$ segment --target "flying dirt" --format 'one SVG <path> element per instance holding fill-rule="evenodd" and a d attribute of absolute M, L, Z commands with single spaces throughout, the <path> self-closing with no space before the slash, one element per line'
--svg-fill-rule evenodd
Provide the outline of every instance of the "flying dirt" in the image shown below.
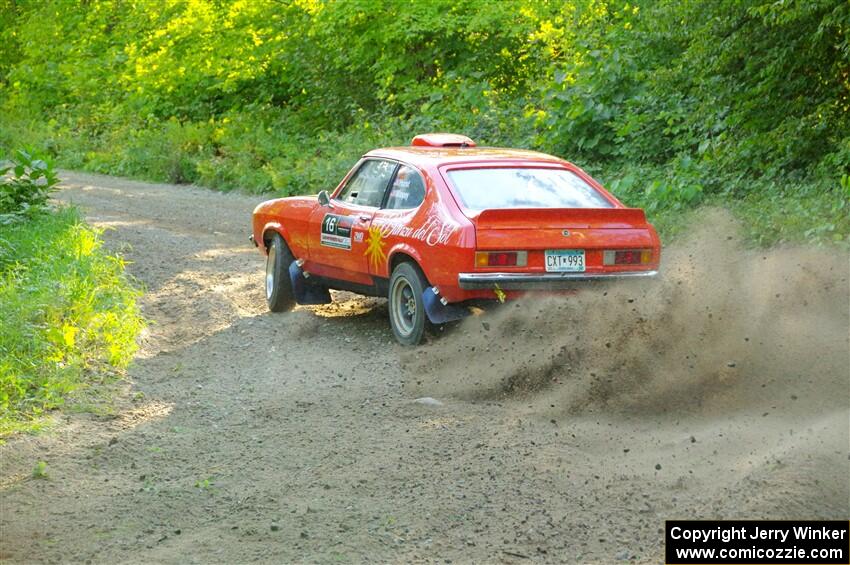
<path fill-rule="evenodd" d="M 850 348 L 848 344 L 848 262 L 845 254 L 788 246 L 768 251 L 742 248 L 737 224 L 724 211 L 711 211 L 689 237 L 667 251 L 663 278 L 650 284 L 610 286 L 602 289 L 580 291 L 568 300 L 554 298 L 515 303 L 490 316 L 468 318 L 456 331 L 458 339 L 436 341 L 430 351 L 407 356 L 410 370 L 417 375 L 410 394 L 430 394 L 474 400 L 493 399 L 512 401 L 519 416 L 564 420 L 595 418 L 616 419 L 625 434 L 631 426 L 652 425 L 657 432 L 716 427 L 717 438 L 726 437 L 726 452 L 699 453 L 694 435 L 682 465 L 730 470 L 705 483 L 709 488 L 729 491 L 728 499 L 711 501 L 724 517 L 767 516 L 773 518 L 846 516 L 848 507 L 848 393 L 850 389 Z M 644 448 L 636 456 L 648 464 L 657 454 Z M 710 511 L 701 511 L 703 517 L 718 516 Z"/>
<path fill-rule="evenodd" d="M 742 243 L 735 222 L 721 211 L 707 212 L 684 240 L 665 247 L 660 278 L 650 283 L 582 287 L 574 294 L 507 303 L 442 328 L 421 348 L 402 348 L 387 329 L 385 301 L 336 292 L 334 304 L 279 314 L 266 313 L 262 287 L 263 262 L 246 240 L 251 211 L 260 198 L 66 172 L 62 200 L 78 203 L 104 232 L 109 246 L 130 259 L 129 271 L 145 285 L 144 311 L 151 323 L 118 400 L 108 408 L 72 403 L 47 434 L 11 438 L 0 450 L 0 558 L 13 563 L 48 562 L 220 563 L 247 562 L 433 562 L 657 563 L 662 560 L 664 520 L 694 518 L 846 519 L 850 512 L 850 267 L 847 252 L 796 246 L 754 251 Z M 29 477 L 37 460 L 47 462 L 48 479 Z"/>

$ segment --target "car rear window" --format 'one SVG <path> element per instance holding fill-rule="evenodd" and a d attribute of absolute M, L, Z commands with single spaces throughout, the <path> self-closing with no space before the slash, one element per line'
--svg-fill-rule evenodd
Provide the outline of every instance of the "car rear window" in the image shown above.
<path fill-rule="evenodd" d="M 613 204 L 595 189 L 571 171 L 560 169 L 532 168 L 481 168 L 448 171 L 448 176 L 463 204 L 467 209 L 476 210 L 514 208 L 612 208 Z"/>

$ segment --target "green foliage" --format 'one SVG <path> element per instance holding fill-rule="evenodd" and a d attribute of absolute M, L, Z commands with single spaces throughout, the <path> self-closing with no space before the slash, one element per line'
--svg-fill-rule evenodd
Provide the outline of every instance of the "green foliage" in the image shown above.
<path fill-rule="evenodd" d="M 764 246 L 791 241 L 809 241 L 820 244 L 831 244 L 850 249 L 850 189 L 816 184 L 801 185 L 797 183 L 787 183 L 783 185 L 772 183 L 765 190 L 753 190 L 736 202 L 736 210 L 743 219 L 751 238 L 755 243 Z"/>
<path fill-rule="evenodd" d="M 407 143 L 412 135 L 426 131 L 459 131 L 485 144 L 526 147 L 555 153 L 619 181 L 615 188 L 629 201 L 645 205 L 654 214 L 679 213 L 707 201 L 748 201 L 755 188 L 775 183 L 807 207 L 833 201 L 835 183 L 850 167 L 850 4 L 844 0 L 637 0 L 570 0 L 558 3 L 535 0 L 290 0 L 167 0 L 129 11 L 122 0 L 0 2 L 0 92 L 0 150 L 28 143 L 70 167 L 173 182 L 192 182 L 223 188 L 298 195 L 332 187 L 361 153 L 375 146 Z M 794 192 L 794 185 L 815 187 L 815 194 Z"/>
<path fill-rule="evenodd" d="M 47 204 L 49 196 L 55 189 L 59 181 L 54 172 L 52 166 L 43 160 L 34 158 L 28 152 L 19 150 L 9 166 L 0 167 L 0 224 L 7 224 L 24 219 L 42 211 Z"/>
<path fill-rule="evenodd" d="M 676 172 L 649 167 L 631 168 L 614 172 L 607 184 L 627 205 L 645 208 L 654 224 L 665 237 L 674 237 L 683 231 L 697 216 L 702 205 L 727 207 L 741 218 L 743 231 L 753 245 L 764 246 L 803 241 L 824 245 L 838 245 L 850 249 L 850 179 L 846 174 L 838 184 L 828 179 L 790 180 L 753 180 L 726 178 L 726 189 L 714 194 L 706 194 L 704 190 L 705 178 L 698 171 Z"/>
<path fill-rule="evenodd" d="M 208 478 L 200 479 L 194 483 L 194 487 L 202 491 L 212 492 L 213 488 L 215 484 L 213 481 L 213 476 Z"/>
<path fill-rule="evenodd" d="M 17 38 L 18 34 L 15 24 L 20 16 L 21 9 L 15 0 L 0 0 L 0 87 L 2 87 L 3 82 L 9 71 L 18 61 L 20 56 L 19 51 L 19 47 Z"/>
<path fill-rule="evenodd" d="M 30 476 L 34 479 L 47 479 L 49 476 L 47 472 L 47 463 L 44 461 L 38 461 L 34 467 Z"/>
<path fill-rule="evenodd" d="M 57 211 L 34 214 L 26 221 L 0 227 L 0 436 L 14 430 L 25 429 L 45 411 L 60 405 L 68 393 L 123 369 L 130 361 L 136 349 L 136 337 L 143 326 L 136 300 L 139 294 L 124 275 L 122 259 L 104 252 L 98 231 L 83 223 L 78 212 L 72 208 L 64 208 Z"/>

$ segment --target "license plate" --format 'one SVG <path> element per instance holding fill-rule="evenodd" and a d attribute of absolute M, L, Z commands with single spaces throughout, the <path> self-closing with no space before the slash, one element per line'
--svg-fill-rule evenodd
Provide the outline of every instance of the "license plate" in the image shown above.
<path fill-rule="evenodd" d="M 545 268 L 547 272 L 585 272 L 585 250 L 545 250 Z"/>

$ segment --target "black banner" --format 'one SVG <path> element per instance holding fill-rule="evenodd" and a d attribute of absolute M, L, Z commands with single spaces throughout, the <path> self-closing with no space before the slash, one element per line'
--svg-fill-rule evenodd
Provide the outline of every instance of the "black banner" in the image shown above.
<path fill-rule="evenodd" d="M 844 521 L 698 521 L 666 521 L 665 536 L 665 560 L 668 565 L 735 564 L 779 564 L 846 565 L 850 563 L 850 522 Z"/>

